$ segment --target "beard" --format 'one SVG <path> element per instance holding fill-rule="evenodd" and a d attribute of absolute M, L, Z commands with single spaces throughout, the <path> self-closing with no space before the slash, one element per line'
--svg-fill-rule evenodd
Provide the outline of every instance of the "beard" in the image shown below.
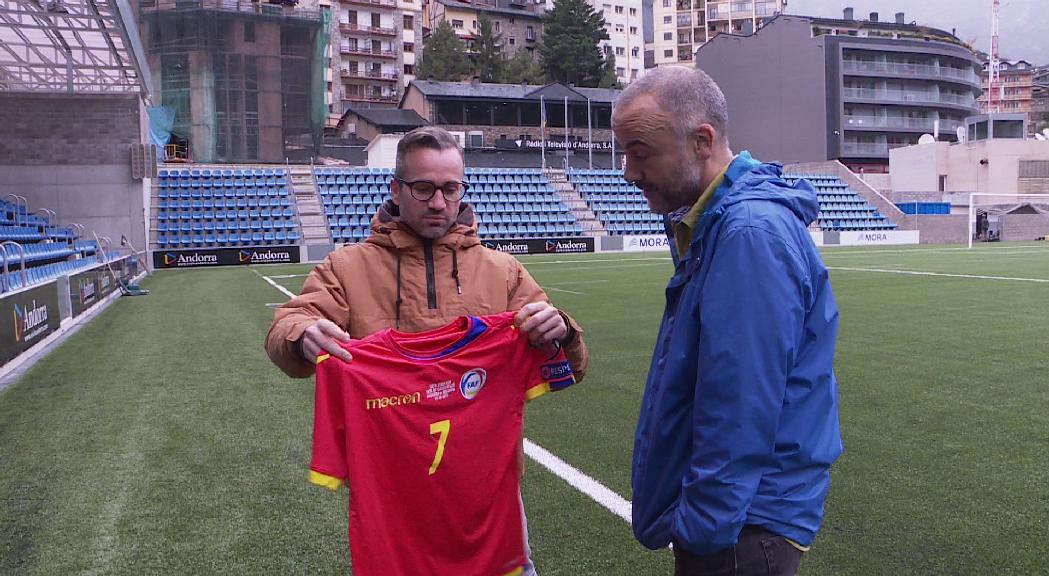
<path fill-rule="evenodd" d="M 701 168 L 690 161 L 682 154 L 678 160 L 678 176 L 661 189 L 648 187 L 643 189 L 651 211 L 656 214 L 665 215 L 687 206 L 691 206 L 703 192 L 701 188 L 703 175 Z"/>

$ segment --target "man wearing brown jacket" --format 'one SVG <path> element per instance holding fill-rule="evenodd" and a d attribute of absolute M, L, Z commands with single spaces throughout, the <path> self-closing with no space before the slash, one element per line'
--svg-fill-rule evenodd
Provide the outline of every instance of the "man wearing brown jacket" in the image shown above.
<path fill-rule="evenodd" d="M 299 296 L 278 308 L 265 342 L 270 359 L 290 377 L 307 377 L 313 373 L 316 356 L 326 353 L 350 361 L 350 355 L 336 342 L 363 338 L 386 328 L 418 332 L 440 327 L 463 315 L 483 315 L 520 310 L 515 323 L 536 347 L 563 347 L 578 381 L 584 376 L 589 360 L 581 328 L 568 316 L 551 305 L 543 290 L 518 261 L 509 255 L 482 246 L 471 207 L 461 201 L 468 187 L 464 181 L 464 157 L 460 145 L 445 129 L 424 126 L 409 133 L 398 143 L 395 176 L 390 185 L 390 198 L 372 219 L 372 233 L 365 242 L 337 249 L 311 271 Z M 535 573 L 530 561 L 526 575 Z"/>

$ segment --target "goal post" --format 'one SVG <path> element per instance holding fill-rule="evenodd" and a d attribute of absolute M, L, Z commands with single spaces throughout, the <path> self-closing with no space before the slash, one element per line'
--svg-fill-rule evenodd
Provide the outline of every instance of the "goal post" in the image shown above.
<path fill-rule="evenodd" d="M 1049 206 L 1049 194 L 1010 194 L 988 193 L 970 193 L 969 200 L 967 225 L 968 239 L 968 248 L 972 248 L 977 232 L 976 228 L 977 220 L 977 210 L 982 207 L 1009 206 L 1014 206 L 1027 203 L 1036 205 Z M 977 204 L 979 198 L 988 198 L 992 201 Z"/>

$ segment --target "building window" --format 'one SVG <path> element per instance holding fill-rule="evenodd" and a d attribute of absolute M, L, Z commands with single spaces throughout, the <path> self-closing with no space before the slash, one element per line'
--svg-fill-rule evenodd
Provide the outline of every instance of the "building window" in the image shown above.
<path fill-rule="evenodd" d="M 412 43 L 404 43 L 403 46 L 403 51 L 406 53 L 413 53 L 414 51 L 414 44 Z"/>
<path fill-rule="evenodd" d="M 514 46 L 516 41 L 514 37 L 509 37 L 509 38 L 508 42 L 510 46 Z"/>
<path fill-rule="evenodd" d="M 629 29 L 629 33 L 632 35 L 637 35 L 638 31 L 636 26 L 631 26 Z"/>
<path fill-rule="evenodd" d="M 672 58 L 673 56 L 673 50 L 664 50 L 664 57 L 668 58 Z"/>
<path fill-rule="evenodd" d="M 625 74 L 625 69 L 622 67 L 617 67 L 616 70 L 616 75 L 620 77 L 624 76 Z"/>
<path fill-rule="evenodd" d="M 451 22 L 451 25 L 453 29 L 463 29 L 464 25 L 463 21 L 461 20 L 457 20 L 453 19 Z"/>
<path fill-rule="evenodd" d="M 616 47 L 615 50 L 617 56 L 621 56 L 625 55 L 625 49 L 622 47 Z"/>
<path fill-rule="evenodd" d="M 377 28 L 381 27 L 381 21 L 380 14 L 374 13 L 371 16 L 371 25 L 373 28 Z"/>
<path fill-rule="evenodd" d="M 622 6 L 617 5 L 616 7 L 615 5 L 615 13 L 618 14 L 622 14 L 624 10 Z"/>
<path fill-rule="evenodd" d="M 664 17 L 663 23 L 666 24 L 672 24 L 673 22 L 673 17 L 668 15 Z"/>
<path fill-rule="evenodd" d="M 637 12 L 636 8 L 630 8 L 629 10 L 629 14 L 632 16 L 636 16 Z"/>
<path fill-rule="evenodd" d="M 413 15 L 403 15 L 403 28 L 407 30 L 414 29 L 414 20 Z"/>
<path fill-rule="evenodd" d="M 414 65 L 405 64 L 403 68 L 404 70 L 404 74 L 409 75 L 414 75 Z"/>
<path fill-rule="evenodd" d="M 255 43 L 255 29 L 254 22 L 246 21 L 243 28 L 244 42 Z"/>
<path fill-rule="evenodd" d="M 666 41 L 672 41 L 673 39 L 673 33 L 669 32 L 665 32 L 663 38 Z"/>
<path fill-rule="evenodd" d="M 477 29 L 477 22 L 478 21 L 474 20 L 472 22 L 472 29 L 475 30 Z"/>
<path fill-rule="evenodd" d="M 527 26 L 526 31 L 526 40 L 535 40 L 535 35 L 534 28 L 531 26 Z"/>
<path fill-rule="evenodd" d="M 500 33 L 501 29 L 501 21 L 495 21 L 494 24 L 494 32 L 496 33 Z"/>
<path fill-rule="evenodd" d="M 663 7 L 665 8 L 669 8 L 671 5 L 671 0 L 663 0 Z"/>
<path fill-rule="evenodd" d="M 602 8 L 602 12 L 607 12 L 611 10 L 611 5 L 607 4 L 603 4 Z"/>
<path fill-rule="evenodd" d="M 615 32 L 618 33 L 623 33 L 624 31 L 624 26 L 620 24 L 616 24 L 615 27 Z"/>

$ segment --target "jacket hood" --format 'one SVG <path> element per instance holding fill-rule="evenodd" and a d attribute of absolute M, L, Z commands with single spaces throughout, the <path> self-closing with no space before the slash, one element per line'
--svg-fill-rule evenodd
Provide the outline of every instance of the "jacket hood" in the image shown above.
<path fill-rule="evenodd" d="M 400 221 L 399 207 L 390 200 L 386 200 L 379 208 L 371 221 L 371 234 L 366 241 L 386 247 L 401 249 L 422 244 L 423 240 L 407 225 Z M 446 245 L 453 249 L 480 244 L 477 221 L 472 208 L 468 203 L 462 202 L 456 220 L 445 236 L 433 241 L 435 245 Z"/>
<path fill-rule="evenodd" d="M 807 180 L 801 179 L 792 184 L 787 183 L 782 176 L 782 165 L 775 163 L 758 163 L 751 158 L 749 152 L 743 151 L 729 168 L 729 176 L 736 167 L 737 163 L 750 161 L 754 167 L 735 178 L 732 185 L 719 200 L 712 202 L 712 210 L 716 211 L 741 202 L 751 200 L 771 201 L 786 206 L 806 227 L 816 219 L 819 213 L 819 204 L 815 189 Z"/>

